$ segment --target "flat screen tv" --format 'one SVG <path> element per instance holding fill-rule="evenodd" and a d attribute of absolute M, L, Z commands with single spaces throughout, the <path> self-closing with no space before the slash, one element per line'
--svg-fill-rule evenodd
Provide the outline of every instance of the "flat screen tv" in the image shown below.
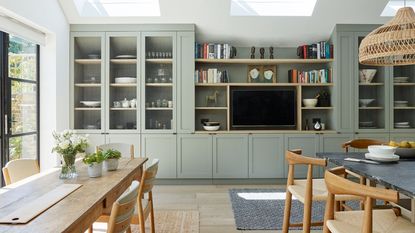
<path fill-rule="evenodd" d="M 295 89 L 257 88 L 245 88 L 231 89 L 231 128 L 243 130 L 244 129 L 296 129 L 296 93 Z"/>

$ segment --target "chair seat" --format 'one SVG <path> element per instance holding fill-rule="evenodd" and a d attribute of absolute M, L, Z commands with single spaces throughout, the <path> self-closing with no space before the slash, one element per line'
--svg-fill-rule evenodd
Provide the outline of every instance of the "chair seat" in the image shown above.
<path fill-rule="evenodd" d="M 313 201 L 325 201 L 327 198 L 328 193 L 324 179 L 313 179 L 313 183 L 312 198 Z M 306 190 L 306 186 L 307 180 L 294 180 L 294 184 L 293 185 L 289 185 L 287 188 L 300 202 L 304 203 Z M 358 196 L 346 195 L 336 195 L 336 201 L 361 200 L 360 199 L 362 198 L 356 197 Z"/>
<path fill-rule="evenodd" d="M 401 217 L 395 215 L 394 211 L 390 209 L 386 210 L 373 210 L 373 233 L 415 233 L 415 225 L 409 221 Z M 332 233 L 342 233 L 361 232 L 364 218 L 363 215 L 364 211 L 345 211 L 341 212 L 335 212 L 335 220 L 327 220 L 327 226 Z"/>

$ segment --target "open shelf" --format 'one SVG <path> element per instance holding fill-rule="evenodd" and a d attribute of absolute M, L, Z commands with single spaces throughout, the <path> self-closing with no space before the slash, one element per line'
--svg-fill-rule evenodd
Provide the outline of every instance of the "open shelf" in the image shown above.
<path fill-rule="evenodd" d="M 394 109 L 399 110 L 415 110 L 415 107 L 411 106 L 413 107 L 409 106 L 407 107 L 394 107 Z"/>
<path fill-rule="evenodd" d="M 75 110 L 80 111 L 99 111 L 102 109 L 100 108 L 86 107 L 76 107 Z"/>
<path fill-rule="evenodd" d="M 101 59 L 75 59 L 75 63 L 87 65 L 88 64 L 101 64 Z"/>
<path fill-rule="evenodd" d="M 375 82 L 377 83 L 359 83 L 359 86 L 382 86 L 385 84 L 383 83 L 379 83 Z"/>
<path fill-rule="evenodd" d="M 111 83 L 110 86 L 113 87 L 136 87 L 137 85 L 137 83 Z"/>
<path fill-rule="evenodd" d="M 206 63 L 227 64 L 240 64 L 261 65 L 265 65 L 284 64 L 308 64 L 325 63 L 329 63 L 334 61 L 334 59 L 195 59 L 196 63 Z"/>
<path fill-rule="evenodd" d="M 229 108 L 227 107 L 195 107 L 196 110 L 226 110 Z"/>
<path fill-rule="evenodd" d="M 174 85 L 171 83 L 146 83 L 145 85 L 149 87 L 171 87 Z"/>
<path fill-rule="evenodd" d="M 78 87 L 100 87 L 103 86 L 99 83 L 76 83 L 75 86 Z"/>
<path fill-rule="evenodd" d="M 111 59 L 110 62 L 114 64 L 136 64 L 138 60 L 136 59 Z"/>
<path fill-rule="evenodd" d="M 173 63 L 173 59 L 169 58 L 162 58 L 160 59 L 148 59 L 144 60 L 148 63 L 164 64 L 169 64 Z"/>
<path fill-rule="evenodd" d="M 134 111 L 138 108 L 110 108 L 110 110 L 115 111 Z"/>
<path fill-rule="evenodd" d="M 378 107 L 374 106 L 376 107 L 359 107 L 359 110 L 381 110 L 385 108 L 383 107 Z"/>
<path fill-rule="evenodd" d="M 395 83 L 392 85 L 397 86 L 415 86 L 415 83 L 411 82 L 412 83 Z"/>
<path fill-rule="evenodd" d="M 173 108 L 163 107 L 150 107 L 146 108 L 146 110 L 157 111 L 169 111 L 173 110 Z"/>

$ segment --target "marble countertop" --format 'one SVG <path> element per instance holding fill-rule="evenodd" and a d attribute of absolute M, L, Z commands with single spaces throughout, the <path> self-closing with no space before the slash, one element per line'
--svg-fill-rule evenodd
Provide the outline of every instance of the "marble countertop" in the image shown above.
<path fill-rule="evenodd" d="M 327 158 L 329 162 L 339 166 L 343 166 L 347 169 L 355 173 L 365 177 L 387 187 L 398 191 L 410 197 L 415 197 L 415 160 L 399 160 L 399 162 L 375 164 L 370 164 L 346 161 L 343 159 L 349 157 L 363 159 L 365 153 L 359 152 L 327 152 L 323 153 L 317 153 L 316 156 L 322 158 Z"/>

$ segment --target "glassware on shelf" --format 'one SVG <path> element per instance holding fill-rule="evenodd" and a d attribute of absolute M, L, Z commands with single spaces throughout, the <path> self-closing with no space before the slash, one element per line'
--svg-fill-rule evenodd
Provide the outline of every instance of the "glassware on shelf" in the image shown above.
<path fill-rule="evenodd" d="M 158 77 L 154 77 L 153 82 L 155 83 L 159 83 L 159 78 Z"/>
<path fill-rule="evenodd" d="M 147 83 L 152 83 L 153 81 L 154 80 L 150 77 L 147 77 L 146 82 Z"/>
<path fill-rule="evenodd" d="M 158 107 L 158 108 L 162 106 L 162 103 L 160 99 L 156 100 L 156 107 Z"/>
<path fill-rule="evenodd" d="M 168 101 L 165 99 L 163 99 L 162 102 L 161 106 L 162 104 L 162 107 L 168 107 Z"/>
<path fill-rule="evenodd" d="M 160 83 L 166 83 L 167 81 L 166 77 L 164 76 L 163 75 L 160 79 Z"/>

